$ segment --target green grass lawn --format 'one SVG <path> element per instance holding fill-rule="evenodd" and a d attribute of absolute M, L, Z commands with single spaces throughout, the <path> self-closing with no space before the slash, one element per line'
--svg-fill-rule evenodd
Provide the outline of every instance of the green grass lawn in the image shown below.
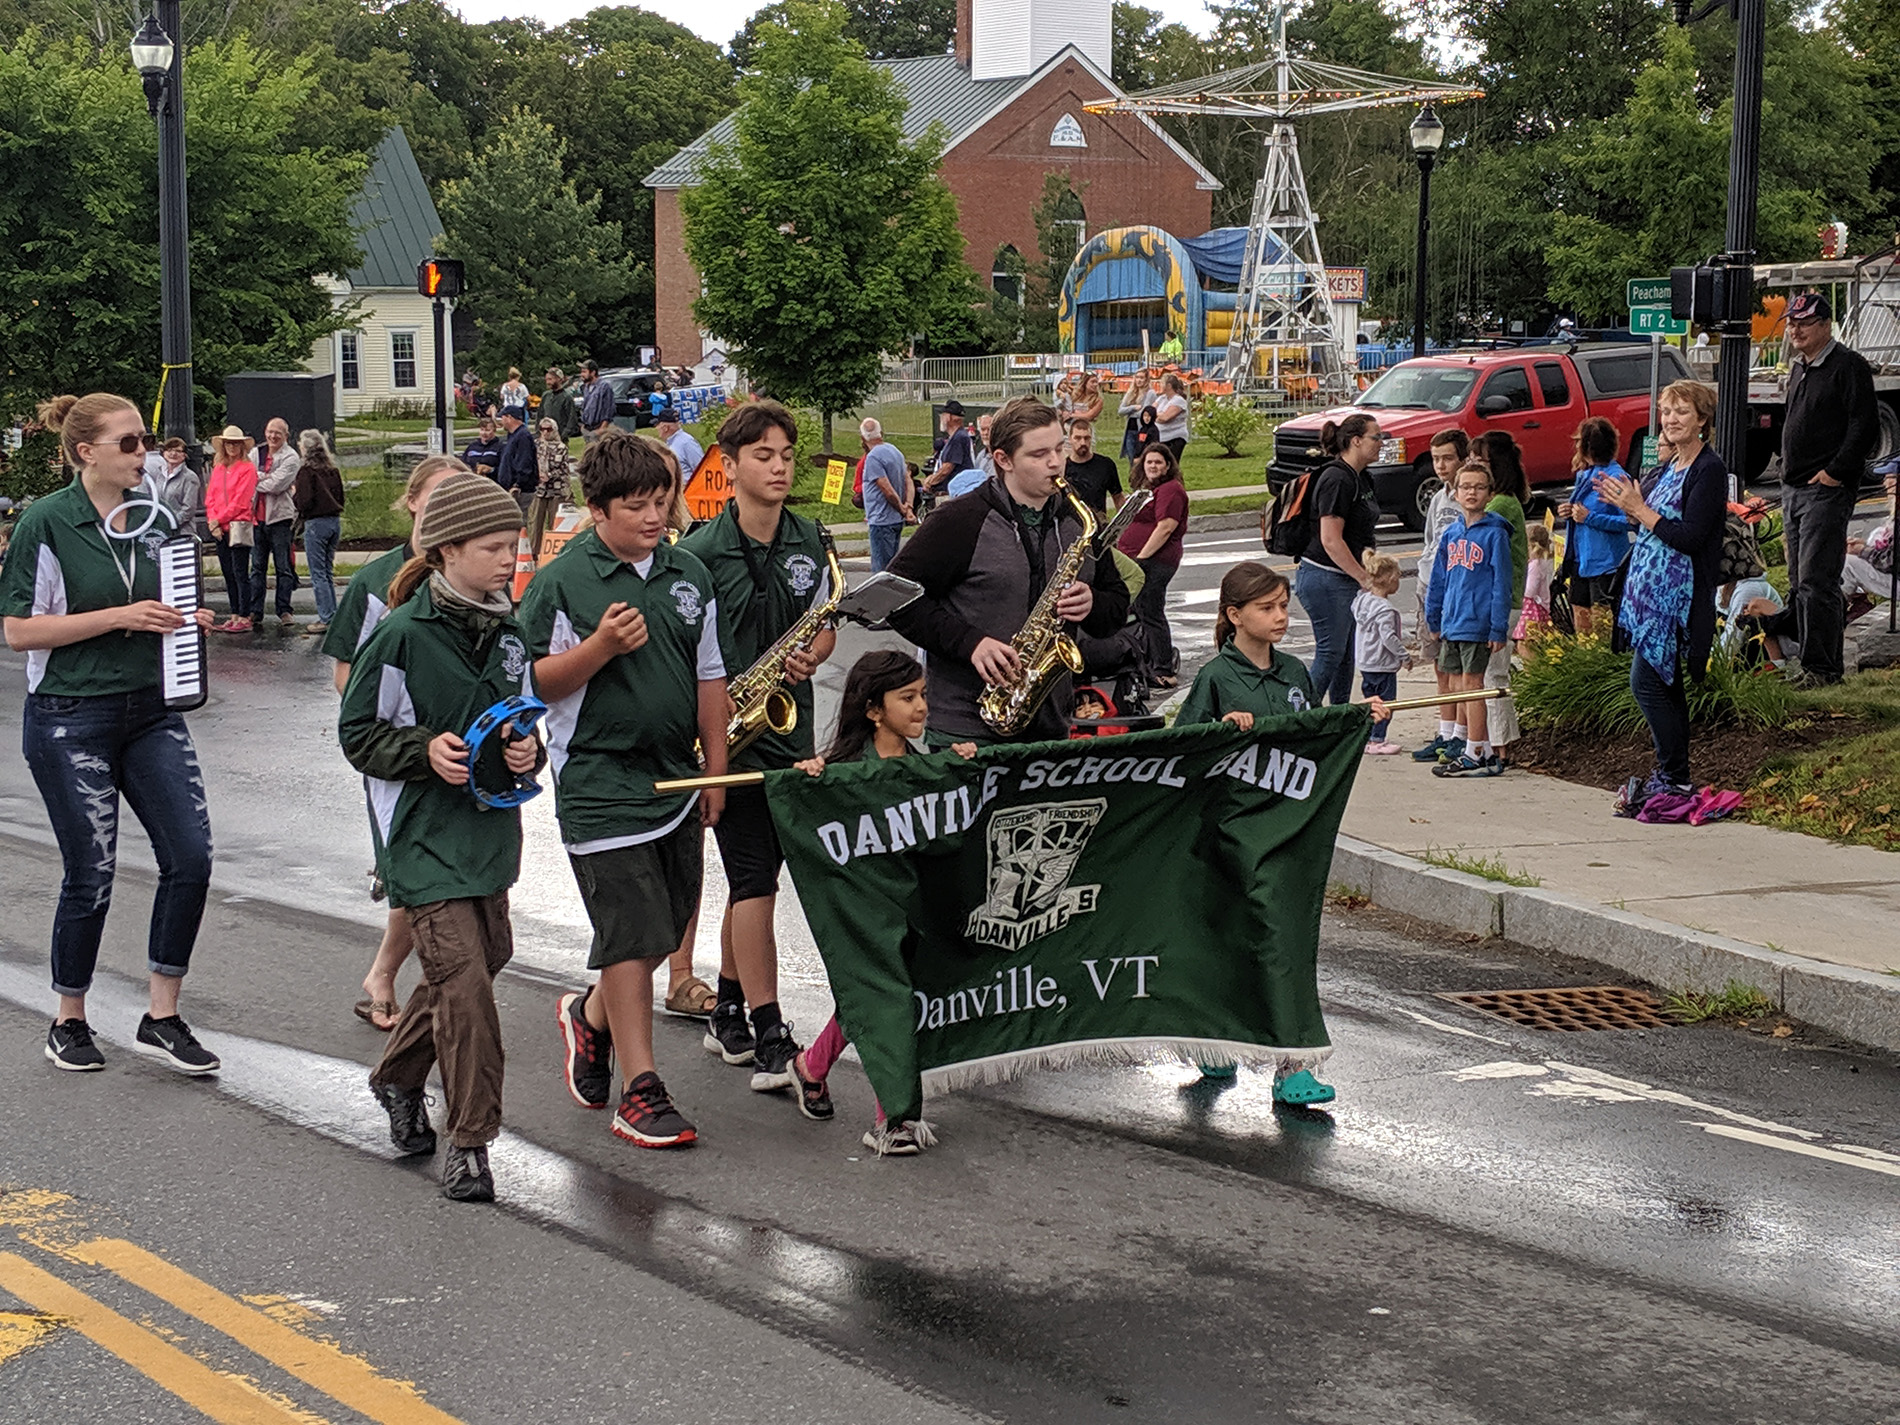
<path fill-rule="evenodd" d="M 1845 714 L 1871 725 L 1871 731 L 1766 762 L 1748 789 L 1747 820 L 1844 842 L 1900 851 L 1900 670 L 1888 669 L 1856 674 L 1835 687 L 1794 694 L 1795 715 L 1811 717 Z"/>

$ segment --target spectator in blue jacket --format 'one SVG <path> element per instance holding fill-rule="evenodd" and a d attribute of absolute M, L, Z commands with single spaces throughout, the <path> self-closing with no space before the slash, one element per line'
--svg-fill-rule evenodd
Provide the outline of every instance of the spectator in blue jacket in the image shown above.
<path fill-rule="evenodd" d="M 492 416 L 484 415 L 479 418 L 476 438 L 465 449 L 462 459 L 472 472 L 494 479 L 500 467 L 502 444 L 495 420 Z"/>
<path fill-rule="evenodd" d="M 1514 588 L 1510 525 L 1503 516 L 1485 510 L 1493 491 L 1491 469 L 1480 460 L 1467 460 L 1458 471 L 1453 491 L 1465 523 L 1448 530 L 1440 542 L 1430 580 L 1426 613 L 1428 626 L 1441 639 L 1438 668 L 1450 676 L 1452 692 L 1479 691 L 1492 654 L 1503 648 L 1509 638 Z M 1468 736 L 1459 754 L 1433 767 L 1434 776 L 1497 776 L 1504 768 L 1490 744 L 1485 702 L 1464 703 Z"/>
<path fill-rule="evenodd" d="M 525 407 L 512 405 L 503 408 L 501 418 L 506 434 L 501 453 L 500 464 L 494 475 L 497 484 L 512 494 L 525 513 L 539 480 L 539 458 L 533 433 L 526 424 L 527 414 Z"/>
<path fill-rule="evenodd" d="M 1568 500 L 1558 504 L 1557 516 L 1570 522 L 1565 557 L 1575 632 L 1581 636 L 1591 634 L 1597 605 L 1613 614 L 1615 574 L 1628 556 L 1630 522 L 1626 514 L 1607 501 L 1597 487 L 1598 478 L 1629 479 L 1615 457 L 1620 438 L 1614 425 L 1604 417 L 1589 417 L 1577 428 L 1573 458 L 1574 488 Z"/>

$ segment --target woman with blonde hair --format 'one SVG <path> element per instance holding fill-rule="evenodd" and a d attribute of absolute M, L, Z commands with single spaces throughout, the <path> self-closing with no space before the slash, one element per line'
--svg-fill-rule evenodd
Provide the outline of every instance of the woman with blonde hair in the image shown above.
<path fill-rule="evenodd" d="M 204 778 L 182 713 L 168 708 L 160 679 L 161 636 L 185 626 L 185 617 L 160 599 L 156 547 L 170 529 L 118 508 L 144 480 L 143 418 L 132 403 L 117 395 L 60 396 L 39 406 L 42 424 L 59 435 L 63 459 L 78 475 L 64 488 L 34 501 L 18 519 L 0 584 L 0 620 L 8 647 L 27 654 L 22 746 L 61 852 L 64 871 L 51 937 L 52 988 L 60 1004 L 45 1041 L 44 1055 L 58 1069 L 83 1072 L 104 1069 L 85 1013 L 113 888 L 121 798 L 132 808 L 151 841 L 159 872 L 147 944 L 149 1008 L 134 1035 L 133 1050 L 191 1075 L 216 1072 L 220 1060 L 200 1045 L 178 1012 L 179 993 L 201 923 L 213 863 Z M 200 608 L 196 623 L 208 629 L 211 613 Z"/>
<path fill-rule="evenodd" d="M 504 409 L 510 406 L 519 406 L 525 410 L 529 404 L 529 393 L 519 369 L 511 366 L 508 370 L 508 378 L 501 387 L 499 393 L 499 404 Z"/>
<path fill-rule="evenodd" d="M 252 630 L 250 563 L 255 536 L 254 511 L 258 471 L 250 456 L 255 444 L 236 425 L 227 425 L 212 443 L 215 458 L 204 496 L 207 527 L 215 542 L 231 615 L 215 631 L 238 634 Z"/>
<path fill-rule="evenodd" d="M 1704 678 L 1715 630 L 1715 596 L 1731 481 L 1725 465 L 1708 446 L 1715 412 L 1715 387 L 1688 379 L 1669 384 L 1658 401 L 1662 434 L 1674 447 L 1673 459 L 1641 484 L 1612 474 L 1597 477 L 1597 488 L 1607 502 L 1625 513 L 1639 530 L 1616 619 L 1619 633 L 1632 651 L 1631 689 L 1652 735 L 1658 766 L 1645 782 L 1626 789 L 1623 813 L 1633 817 L 1651 796 L 1692 794 L 1689 716 L 1684 678 Z"/>

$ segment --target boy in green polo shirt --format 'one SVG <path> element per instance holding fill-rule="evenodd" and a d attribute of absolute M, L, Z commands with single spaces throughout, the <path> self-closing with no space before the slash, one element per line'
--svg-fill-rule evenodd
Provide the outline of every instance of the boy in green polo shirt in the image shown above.
<path fill-rule="evenodd" d="M 792 481 L 797 428 L 791 413 L 774 401 L 758 400 L 739 406 L 723 423 L 716 438 L 735 494 L 721 514 L 683 539 L 678 547 L 698 557 L 710 571 L 718 597 L 720 629 L 734 676 L 751 667 L 811 606 L 831 593 L 826 552 L 818 526 L 784 508 Z M 774 912 L 782 855 L 762 787 L 733 788 L 715 830 L 730 889 L 717 1001 L 704 1044 L 730 1064 L 754 1066 L 751 1088 L 762 1092 L 793 1086 L 792 1060 L 800 1048 L 779 1010 Z M 806 654 L 790 659 L 785 672 L 797 709 L 797 723 L 789 734 L 766 733 L 733 760 L 736 770 L 784 769 L 815 755 L 811 676 L 835 648 L 835 632 L 824 631 Z M 748 1028 L 745 1004 L 753 1006 Z"/>
<path fill-rule="evenodd" d="M 665 542 L 674 475 L 659 450 L 629 432 L 612 430 L 585 451 L 578 472 L 594 522 L 536 575 L 518 613 L 533 656 L 535 690 L 549 705 L 547 723 L 560 829 L 595 934 L 588 966 L 601 974 L 592 990 L 562 996 L 559 1007 L 569 1093 L 586 1108 L 606 1107 L 610 1054 L 618 1061 L 623 1089 L 611 1130 L 643 1148 L 690 1145 L 697 1131 L 673 1105 L 656 1071 L 652 1044 L 653 972 L 678 946 L 701 896 L 703 827 L 719 821 L 723 792 L 656 794 L 654 781 L 698 774 L 695 738 L 706 751 L 706 772 L 726 771 L 726 685 L 713 580 L 697 557 Z"/>

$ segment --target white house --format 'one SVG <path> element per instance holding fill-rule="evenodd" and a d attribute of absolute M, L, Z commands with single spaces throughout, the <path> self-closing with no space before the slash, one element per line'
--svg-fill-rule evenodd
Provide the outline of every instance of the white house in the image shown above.
<path fill-rule="evenodd" d="M 351 217 L 364 253 L 361 264 L 343 276 L 322 279 L 339 307 L 353 298 L 359 301 L 355 325 L 318 343 L 306 364 L 308 371 L 335 375 L 335 413 L 340 417 L 361 413 L 386 400 L 433 402 L 435 347 L 430 300 L 416 291 L 416 265 L 433 254 L 443 226 L 402 128 L 392 128 L 378 148 Z"/>

